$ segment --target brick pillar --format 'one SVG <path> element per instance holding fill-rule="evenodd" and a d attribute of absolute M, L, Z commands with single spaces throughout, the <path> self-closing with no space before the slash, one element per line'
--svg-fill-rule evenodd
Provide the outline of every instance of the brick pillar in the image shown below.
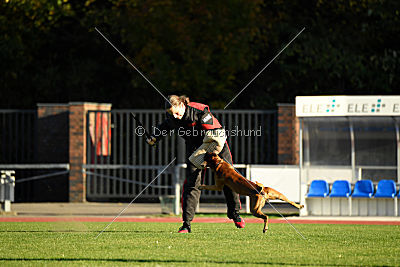
<path fill-rule="evenodd" d="M 41 163 L 68 163 L 69 159 L 69 145 L 68 141 L 69 137 L 69 104 L 47 104 L 39 103 L 37 106 L 37 112 L 38 116 L 37 127 L 37 161 Z"/>
<path fill-rule="evenodd" d="M 69 108 L 68 104 L 57 104 L 37 103 L 37 116 L 35 148 L 35 163 L 69 163 Z M 54 176 L 50 177 L 45 180 L 40 180 L 30 185 L 31 197 L 33 201 L 45 201 L 50 202 L 55 201 L 60 202 L 64 202 L 68 201 L 68 192 L 69 188 L 68 175 L 63 175 L 61 176 Z M 62 169 L 53 169 L 45 172 L 46 173 L 52 173 L 62 171 Z"/>
<path fill-rule="evenodd" d="M 278 164 L 282 164 L 293 165 L 299 164 L 299 121 L 295 113 L 295 104 L 278 104 Z"/>
<path fill-rule="evenodd" d="M 82 173 L 82 164 L 86 164 L 86 147 L 87 135 L 86 137 L 87 129 L 87 119 L 86 114 L 88 110 L 100 110 L 107 111 L 111 110 L 111 104 L 88 103 L 72 102 L 69 105 L 69 120 L 70 124 L 69 131 L 69 161 L 70 165 L 69 188 L 69 202 L 86 202 L 86 175 Z"/>

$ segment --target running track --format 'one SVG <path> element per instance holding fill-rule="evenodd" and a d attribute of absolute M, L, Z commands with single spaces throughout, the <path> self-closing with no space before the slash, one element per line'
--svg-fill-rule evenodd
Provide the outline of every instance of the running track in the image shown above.
<path fill-rule="evenodd" d="M 112 221 L 113 217 L 24 217 L 17 216 L 13 217 L 0 217 L 0 222 L 74 222 L 108 222 Z M 318 219 L 304 219 L 297 217 L 293 218 L 288 218 L 289 221 L 294 224 L 346 224 L 369 225 L 400 225 L 400 221 L 363 220 L 347 219 L 340 220 Z M 116 222 L 147 222 L 170 223 L 181 223 L 181 219 L 174 217 L 159 217 L 149 218 L 121 217 L 116 220 Z M 193 223 L 231 223 L 232 221 L 226 218 L 212 217 L 202 217 L 193 219 Z M 262 219 L 250 218 L 245 218 L 246 223 L 263 223 Z M 286 223 L 286 221 L 282 219 L 270 219 L 268 223 Z"/>

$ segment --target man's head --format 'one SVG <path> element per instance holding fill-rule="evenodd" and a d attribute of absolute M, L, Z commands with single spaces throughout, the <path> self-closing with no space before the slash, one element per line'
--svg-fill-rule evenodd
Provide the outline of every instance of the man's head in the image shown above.
<path fill-rule="evenodd" d="M 186 109 L 186 105 L 190 102 L 189 98 L 183 95 L 181 96 L 174 95 L 170 95 L 169 97 L 168 95 L 168 101 L 165 102 L 165 106 L 166 112 L 173 116 L 174 118 L 178 119 L 182 119 Z"/>

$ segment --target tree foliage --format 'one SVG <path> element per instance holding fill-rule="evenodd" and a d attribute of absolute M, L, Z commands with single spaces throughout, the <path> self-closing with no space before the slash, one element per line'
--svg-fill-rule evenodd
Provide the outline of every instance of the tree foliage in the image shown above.
<path fill-rule="evenodd" d="M 97 26 L 164 95 L 173 94 L 185 94 L 197 101 L 210 103 L 213 108 L 222 108 L 305 26 L 305 31 L 231 104 L 229 108 L 274 108 L 277 102 L 294 102 L 295 95 L 336 94 L 395 94 L 400 84 L 399 77 L 399 20 L 400 2 L 382 0 L 340 1 L 316 0 L 312 1 L 248 0 L 215 1 L 209 0 L 180 1 L 174 0 L 120 0 L 98 1 L 43 0 L 19 1 L 0 1 L 0 86 L 3 98 L 1 108 L 32 108 L 39 102 L 58 102 L 81 101 L 109 102 L 118 108 L 161 108 L 164 99 L 93 29 Z"/>
<path fill-rule="evenodd" d="M 294 1 L 288 4 L 276 0 L 272 5 L 282 14 L 279 23 L 275 23 L 269 34 L 273 36 L 278 36 L 279 41 L 269 46 L 273 52 L 259 55 L 263 59 L 255 64 L 252 73 L 261 68 L 265 60 L 270 58 L 304 26 L 306 30 L 285 51 L 255 84 L 244 93 L 243 99 L 247 100 L 247 106 L 256 107 L 267 107 L 279 102 L 294 103 L 295 95 L 339 95 L 398 94 L 400 65 L 400 45 L 399 38 L 400 28 L 396 26 L 399 22 L 400 3 L 395 1 L 368 0 L 358 1 L 339 1 L 320 0 L 316 1 Z"/>

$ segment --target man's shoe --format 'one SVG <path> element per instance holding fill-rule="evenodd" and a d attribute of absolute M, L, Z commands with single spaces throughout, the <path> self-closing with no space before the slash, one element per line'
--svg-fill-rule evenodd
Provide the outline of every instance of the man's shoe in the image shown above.
<path fill-rule="evenodd" d="M 191 226 L 189 224 L 185 223 L 183 223 L 183 224 L 179 229 L 178 233 L 191 233 Z"/>
<path fill-rule="evenodd" d="M 244 228 L 245 226 L 245 222 L 243 218 L 241 218 L 239 214 L 235 212 L 236 213 L 234 213 L 227 217 L 233 220 L 236 227 L 239 228 Z"/>

